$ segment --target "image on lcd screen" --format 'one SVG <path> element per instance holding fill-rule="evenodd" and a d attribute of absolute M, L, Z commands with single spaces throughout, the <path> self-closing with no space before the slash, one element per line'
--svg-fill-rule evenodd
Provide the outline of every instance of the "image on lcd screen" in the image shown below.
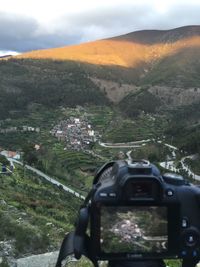
<path fill-rule="evenodd" d="M 168 241 L 168 228 L 167 207 L 153 207 L 155 206 L 147 207 L 107 207 L 101 207 L 100 243 L 102 253 L 163 253 L 167 251 Z"/>

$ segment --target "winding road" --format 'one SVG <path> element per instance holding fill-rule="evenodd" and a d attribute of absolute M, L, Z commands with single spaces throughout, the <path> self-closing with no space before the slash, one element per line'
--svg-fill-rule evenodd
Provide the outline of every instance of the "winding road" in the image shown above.
<path fill-rule="evenodd" d="M 62 187 L 63 190 L 67 192 L 80 199 L 85 200 L 85 197 L 79 193 L 75 191 L 67 186 L 66 186 L 53 178 L 49 176 L 37 169 L 29 165 L 24 165 L 25 168 L 33 172 L 42 177 L 46 180 L 52 184 Z M 23 163 L 17 160 L 10 158 L 8 158 L 9 161 L 13 163 L 13 162 L 19 165 L 23 166 Z"/>
<path fill-rule="evenodd" d="M 143 140 L 139 141 L 124 143 L 105 143 L 99 142 L 99 145 L 110 148 L 139 148 L 146 145 L 148 143 L 152 141 L 156 141 L 153 139 L 146 139 L 148 140 Z M 192 159 L 192 155 L 184 157 L 180 160 L 182 167 L 182 169 L 183 169 L 195 180 L 200 181 L 200 175 L 198 175 L 192 172 L 188 166 L 184 163 L 184 160 L 188 158 Z M 175 161 L 167 161 L 163 162 L 160 162 L 159 165 L 164 168 L 171 171 L 176 172 L 180 171 L 176 168 L 176 166 Z M 179 149 L 176 147 L 167 143 L 162 142 L 164 141 L 159 140 L 158 143 L 163 145 L 171 149 L 172 156 L 175 160 L 176 158 L 176 153 Z M 131 151 L 128 151 L 127 155 L 130 160 L 130 157 Z"/>
<path fill-rule="evenodd" d="M 85 196 L 84 196 L 67 186 L 61 183 L 55 179 L 51 177 L 37 169 L 29 165 L 25 165 L 24 167 L 29 170 L 44 178 L 46 180 L 52 184 L 62 187 L 63 190 L 67 192 L 80 199 L 85 200 Z M 108 143 L 102 143 L 100 142 L 99 144 L 104 147 L 115 148 L 136 148 L 143 146 L 152 141 L 151 139 L 146 139 L 148 140 L 143 140 L 134 142 L 124 143 L 114 143 L 116 144 Z M 180 161 L 181 164 L 183 169 L 195 180 L 200 181 L 200 175 L 198 175 L 192 172 L 189 168 L 184 162 L 185 159 L 193 157 L 191 156 L 185 156 L 187 157 L 183 157 Z M 160 162 L 159 165 L 164 168 L 174 172 L 178 172 L 178 170 L 175 165 L 175 161 L 167 161 L 165 162 Z M 169 147 L 172 151 L 171 151 L 173 158 L 176 158 L 176 151 L 178 151 L 178 148 L 174 146 L 168 144 L 161 141 L 158 141 L 158 143 L 162 143 L 165 146 Z M 23 163 L 17 160 L 10 158 L 7 159 L 11 162 L 11 166 L 15 167 L 13 163 L 23 166 Z M 128 151 L 127 155 L 130 160 L 130 155 L 131 151 Z"/>
<path fill-rule="evenodd" d="M 99 145 L 103 147 L 112 148 L 138 148 L 142 146 L 144 146 L 147 144 L 145 143 L 151 142 L 151 139 L 147 139 L 147 140 L 136 141 L 132 142 L 122 143 L 107 143 L 99 142 Z"/>

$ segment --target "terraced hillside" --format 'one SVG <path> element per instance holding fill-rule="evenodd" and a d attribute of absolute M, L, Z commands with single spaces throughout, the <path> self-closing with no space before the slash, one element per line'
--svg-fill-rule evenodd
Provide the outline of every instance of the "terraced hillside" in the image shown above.
<path fill-rule="evenodd" d="M 82 193 L 86 193 L 91 186 L 95 169 L 106 161 L 116 159 L 120 151 L 126 153 L 127 149 L 115 148 L 111 150 L 100 145 L 98 141 L 111 142 L 126 142 L 152 138 L 160 138 L 169 141 L 190 154 L 200 154 L 200 80 L 199 76 L 200 68 L 200 26 L 191 26 L 167 31 L 141 31 L 118 37 L 77 46 L 30 52 L 20 56 L 0 60 L 0 149 L 17 150 L 22 153 L 22 161 L 33 165 L 41 170 Z M 62 192 L 62 188 L 53 188 L 25 170 L 17 168 L 12 176 L 1 176 L 1 194 L 0 225 L 3 233 L 1 241 L 9 241 L 13 249 L 13 256 L 29 253 L 33 250 L 37 253 L 58 247 L 65 232 L 70 230 L 80 203 L 73 200 Z M 65 140 L 58 140 L 50 134 L 51 129 L 61 121 L 67 118 L 81 116 L 85 114 L 95 130 L 99 132 L 99 139 L 87 149 L 78 151 L 66 147 Z M 155 162 L 166 159 L 170 151 L 153 142 L 133 152 L 134 157 L 148 158 Z M 190 163 L 194 170 L 200 170 L 196 167 L 199 163 L 197 155 L 195 162 Z M 28 131 L 28 127 L 40 130 Z M 30 249 L 26 247 L 26 243 L 32 244 Z M 35 145 L 40 148 L 35 150 Z"/>
<path fill-rule="evenodd" d="M 0 200 L 1 204 L 0 211 L 0 217 L 1 235 L 0 239 L 1 243 L 1 257 L 7 256 L 10 259 L 33 253 L 40 253 L 52 250 L 57 249 L 66 231 L 70 231 L 73 227 L 73 223 L 76 217 L 76 213 L 81 201 L 68 194 L 61 189 L 48 183 L 40 177 L 29 172 L 21 167 L 17 167 L 12 175 L 8 176 L 4 174 L 0 174 L 1 182 L 0 188 L 1 192 Z"/>

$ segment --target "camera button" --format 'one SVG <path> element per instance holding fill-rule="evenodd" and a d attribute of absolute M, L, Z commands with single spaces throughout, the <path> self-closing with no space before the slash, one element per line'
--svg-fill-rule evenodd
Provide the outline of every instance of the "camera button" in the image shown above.
<path fill-rule="evenodd" d="M 192 233 L 188 233 L 185 237 L 185 242 L 187 246 L 192 247 L 196 245 L 198 241 L 198 236 L 196 234 Z"/>
<path fill-rule="evenodd" d="M 109 197 L 115 198 L 116 197 L 116 193 L 109 193 Z"/>
<path fill-rule="evenodd" d="M 185 250 L 181 251 L 181 255 L 182 257 L 186 257 L 187 256 L 187 252 L 188 251 Z"/>
<path fill-rule="evenodd" d="M 174 191 L 171 189 L 167 189 L 166 191 L 166 195 L 170 197 L 174 195 Z"/>
<path fill-rule="evenodd" d="M 107 193 L 103 192 L 99 194 L 101 198 L 102 197 L 107 197 L 109 195 Z"/>
<path fill-rule="evenodd" d="M 194 257 L 197 257 L 198 255 L 198 253 L 195 249 L 192 253 L 193 258 Z"/>
<path fill-rule="evenodd" d="M 195 241 L 195 239 L 193 235 L 189 235 L 187 241 L 188 243 L 193 244 Z"/>
<path fill-rule="evenodd" d="M 181 223 L 182 227 L 183 228 L 188 228 L 189 227 L 189 223 L 187 218 L 183 218 L 182 221 L 182 225 Z"/>

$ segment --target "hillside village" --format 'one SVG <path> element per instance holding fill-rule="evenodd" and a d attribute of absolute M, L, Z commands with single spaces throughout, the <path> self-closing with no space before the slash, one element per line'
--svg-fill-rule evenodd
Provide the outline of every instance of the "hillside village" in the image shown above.
<path fill-rule="evenodd" d="M 68 119 L 61 121 L 60 123 L 53 127 L 53 128 L 50 132 L 52 135 L 56 137 L 60 141 L 62 141 L 66 144 L 65 149 L 71 149 L 79 151 L 80 150 L 84 150 L 88 148 L 95 142 L 99 139 L 99 133 L 93 130 L 91 125 L 88 120 L 85 116 L 83 116 L 79 118 L 71 117 Z"/>

